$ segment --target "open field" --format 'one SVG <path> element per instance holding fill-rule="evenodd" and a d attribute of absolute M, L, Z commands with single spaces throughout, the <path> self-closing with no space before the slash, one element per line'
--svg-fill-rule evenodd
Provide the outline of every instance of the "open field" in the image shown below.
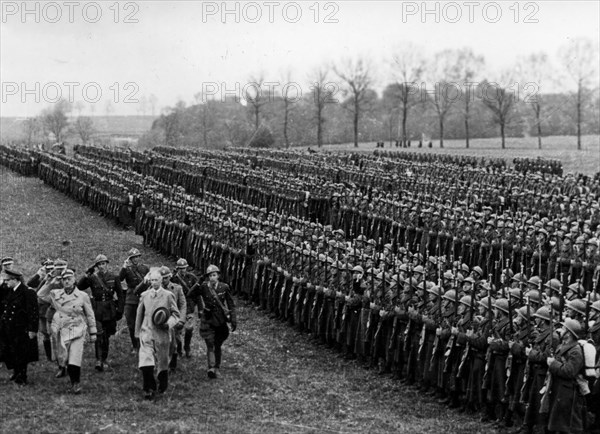
<path fill-rule="evenodd" d="M 564 172 L 581 173 L 592 175 L 600 170 L 600 136 L 596 135 L 582 136 L 582 151 L 577 151 L 576 136 L 554 136 L 541 138 L 543 148 L 539 151 L 536 137 L 520 138 L 506 138 L 506 149 L 501 149 L 500 138 L 484 139 L 471 139 L 470 148 L 466 149 L 464 140 L 444 140 L 444 148 L 439 148 L 439 141 L 434 140 L 432 149 L 427 147 L 427 143 L 423 143 L 423 148 L 418 148 L 418 141 L 412 141 L 410 148 L 390 148 L 390 143 L 386 142 L 385 151 L 436 153 L 463 155 L 470 155 L 489 158 L 504 158 L 512 164 L 512 160 L 517 157 L 556 159 L 560 159 L 563 163 Z M 371 152 L 376 149 L 374 141 L 369 143 L 359 143 L 359 147 L 355 148 L 352 143 L 336 145 L 324 145 L 322 149 L 331 151 L 335 150 L 342 151 L 367 151 Z M 313 145 L 312 149 L 316 149 Z"/>
<path fill-rule="evenodd" d="M 0 371 L 0 432 L 189 433 L 196 432 L 319 433 L 328 432 L 461 433 L 494 432 L 490 426 L 480 424 L 474 416 L 461 415 L 420 397 L 415 390 L 405 388 L 398 383 L 335 357 L 335 353 L 312 342 L 286 325 L 271 320 L 251 307 L 239 306 L 239 330 L 231 336 L 224 348 L 224 364 L 221 378 L 210 382 L 205 375 L 205 352 L 196 333 L 192 344 L 193 358 L 181 360 L 179 371 L 172 377 L 167 396 L 155 403 L 143 401 L 141 395 L 141 377 L 136 367 L 136 357 L 130 354 L 129 339 L 121 321 L 119 334 L 113 338 L 109 360 L 111 368 L 102 374 L 93 370 L 93 345 L 87 345 L 82 370 L 83 394 L 76 396 L 66 394 L 67 381 L 54 379 L 55 365 L 44 360 L 29 367 L 31 385 L 21 389 L 8 382 L 7 370 Z M 10 254 L 14 256 L 17 268 L 29 276 L 35 272 L 42 256 L 65 256 L 77 270 L 83 270 L 99 252 L 111 258 L 110 266 L 117 270 L 130 247 L 137 247 L 144 253 L 143 260 L 150 265 L 174 264 L 145 247 L 133 232 L 121 230 L 95 213 L 46 186 L 36 178 L 23 178 L 0 168 L 0 256 Z M 63 240 L 72 240 L 71 251 L 62 246 Z"/>

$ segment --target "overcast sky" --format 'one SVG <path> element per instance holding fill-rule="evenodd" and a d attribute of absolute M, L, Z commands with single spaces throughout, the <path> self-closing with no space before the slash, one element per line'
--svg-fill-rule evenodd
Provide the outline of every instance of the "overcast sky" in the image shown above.
<path fill-rule="evenodd" d="M 368 55 L 373 61 L 377 87 L 381 88 L 390 78 L 388 59 L 396 47 L 410 42 L 421 46 L 430 58 L 441 49 L 469 47 L 485 57 L 489 75 L 514 66 L 517 57 L 544 50 L 555 62 L 558 49 L 574 38 L 585 37 L 599 43 L 600 1 L 511 2 L 305 2 L 227 2 L 224 9 L 222 2 L 128 2 L 116 3 L 72 2 L 29 2 L 25 12 L 20 2 L 2 2 L 2 22 L 0 34 L 0 69 L 2 85 L 1 116 L 34 116 L 60 93 L 63 97 L 85 102 L 81 114 L 139 114 L 140 106 L 135 100 L 156 96 L 156 112 L 181 100 L 191 105 L 196 93 L 217 83 L 220 90 L 242 88 L 252 76 L 262 74 L 267 81 L 286 83 L 285 72 L 290 69 L 292 80 L 306 86 L 308 75 L 318 67 L 349 57 Z M 112 101 L 107 112 L 107 100 Z"/>

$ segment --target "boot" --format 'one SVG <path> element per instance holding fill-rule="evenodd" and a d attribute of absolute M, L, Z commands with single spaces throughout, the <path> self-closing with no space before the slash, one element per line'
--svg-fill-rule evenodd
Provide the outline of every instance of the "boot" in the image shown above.
<path fill-rule="evenodd" d="M 169 371 L 174 372 L 177 368 L 178 353 L 174 353 L 169 364 Z"/>
<path fill-rule="evenodd" d="M 169 371 L 165 370 L 158 373 L 158 393 L 160 394 L 164 393 L 167 389 L 168 385 L 168 372 Z"/>
<path fill-rule="evenodd" d="M 191 342 L 193 334 L 193 330 L 185 330 L 184 341 L 184 349 L 186 358 L 192 357 L 191 356 Z"/>
<path fill-rule="evenodd" d="M 156 389 L 156 380 L 154 377 L 154 366 L 146 366 L 139 369 L 142 371 L 143 382 L 144 398 L 149 400 L 154 398 L 154 396 Z"/>
<path fill-rule="evenodd" d="M 52 361 L 52 357 L 51 344 L 50 340 L 43 340 L 43 344 L 45 353 L 48 361 Z"/>

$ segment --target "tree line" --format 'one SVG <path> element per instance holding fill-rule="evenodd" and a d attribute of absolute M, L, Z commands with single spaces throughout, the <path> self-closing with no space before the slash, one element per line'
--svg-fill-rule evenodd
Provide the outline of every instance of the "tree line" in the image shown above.
<path fill-rule="evenodd" d="M 503 149 L 506 137 L 536 136 L 541 149 L 544 135 L 575 135 L 580 150 L 582 134 L 600 134 L 597 62 L 598 51 L 590 39 L 576 39 L 561 49 L 556 57 L 560 66 L 554 66 L 546 53 L 541 52 L 517 59 L 513 67 L 496 73 L 486 69 L 485 59 L 468 48 L 442 50 L 428 60 L 418 46 L 406 44 L 387 61 L 391 78 L 380 92 L 376 91 L 376 70 L 366 57 L 347 59 L 315 71 L 306 81 L 300 98 L 295 86 L 283 86 L 293 78 L 291 73 L 281 80 L 278 92 L 270 91 L 273 83 L 262 76 L 251 76 L 239 95 L 223 97 L 198 93 L 190 106 L 182 101 L 164 111 L 155 121 L 151 130 L 140 140 L 143 145 L 195 146 L 214 147 L 247 145 L 259 130 L 271 133 L 274 145 L 282 147 L 342 143 L 384 141 L 405 143 L 409 141 L 436 140 L 442 148 L 446 139 L 463 139 L 468 149 L 471 138 L 500 137 Z M 552 93 L 547 89 L 561 89 L 560 93 Z M 570 88 L 574 91 L 561 91 Z"/>

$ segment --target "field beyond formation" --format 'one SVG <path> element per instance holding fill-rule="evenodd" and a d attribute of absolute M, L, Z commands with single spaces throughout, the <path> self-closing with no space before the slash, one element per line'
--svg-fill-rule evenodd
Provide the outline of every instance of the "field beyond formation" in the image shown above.
<path fill-rule="evenodd" d="M 85 433 L 193 433 L 197 432 L 276 433 L 340 432 L 461 433 L 491 432 L 490 427 L 476 422 L 476 417 L 460 415 L 437 404 L 424 401 L 414 389 L 406 389 L 399 383 L 336 357 L 336 353 L 309 341 L 308 337 L 250 307 L 239 305 L 239 328 L 225 344 L 222 377 L 210 383 L 205 372 L 205 352 L 196 331 L 192 345 L 193 358 L 181 360 L 178 372 L 171 377 L 167 396 L 153 404 L 143 400 L 136 356 L 131 354 L 129 340 L 123 319 L 118 327 L 120 331 L 111 342 L 110 369 L 102 373 L 94 371 L 93 345 L 87 344 L 82 369 L 83 394 L 76 396 L 67 394 L 67 379 L 54 379 L 55 365 L 44 360 L 30 366 L 30 386 L 18 388 L 8 380 L 8 372 L 3 365 L 0 374 L 0 432 Z M 28 277 L 34 275 L 43 257 L 64 257 L 80 274 L 98 253 L 107 254 L 111 269 L 118 271 L 129 249 L 135 247 L 143 252 L 143 261 L 150 265 L 175 264 L 142 245 L 142 240 L 131 231 L 123 231 L 97 214 L 46 186 L 36 178 L 23 178 L 1 167 L 0 172 L 0 256 L 12 255 L 15 260 L 15 267 Z M 62 245 L 64 241 L 71 241 L 69 246 Z"/>

